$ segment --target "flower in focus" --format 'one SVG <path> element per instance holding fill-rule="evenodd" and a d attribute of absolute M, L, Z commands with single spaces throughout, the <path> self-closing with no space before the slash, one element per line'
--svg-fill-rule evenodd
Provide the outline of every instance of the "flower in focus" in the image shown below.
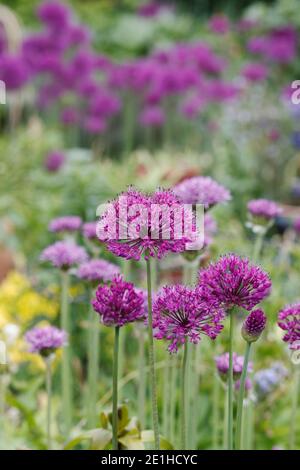
<path fill-rule="evenodd" d="M 229 354 L 228 352 L 216 357 L 215 360 L 216 366 L 221 378 L 227 381 L 229 369 Z M 242 373 L 244 361 L 244 357 L 239 355 L 234 352 L 233 355 L 233 376 L 234 380 L 240 379 Z M 251 361 L 248 365 L 247 372 L 252 372 L 252 365 Z"/>
<path fill-rule="evenodd" d="M 45 357 L 50 355 L 55 352 L 55 350 L 62 347 L 66 344 L 67 340 L 67 336 L 66 332 L 55 327 L 51 326 L 39 328 L 37 327 L 32 329 L 27 332 L 25 336 L 26 340 L 29 345 L 30 352 L 34 353 L 38 353 Z"/>
<path fill-rule="evenodd" d="M 271 282 L 269 276 L 258 266 L 250 264 L 249 260 L 245 258 L 241 258 L 233 253 L 222 257 L 215 263 L 211 263 L 206 269 L 199 271 L 199 286 L 203 288 L 209 302 L 213 304 L 218 304 L 227 310 L 237 306 L 249 311 L 253 309 L 258 304 L 270 293 L 271 287 Z"/>
<path fill-rule="evenodd" d="M 258 340 L 262 333 L 265 328 L 267 319 L 263 311 L 259 309 L 252 311 L 247 317 L 244 322 L 242 328 L 242 335 L 245 340 L 250 343 Z"/>
<path fill-rule="evenodd" d="M 92 301 L 92 305 L 95 311 L 99 314 L 103 324 L 107 326 L 124 326 L 125 324 L 139 320 L 145 317 L 145 300 L 144 295 L 140 290 L 136 289 L 133 283 L 126 282 L 121 275 L 116 275 L 110 285 L 99 285 L 99 286 L 96 292 L 96 298 Z"/>
<path fill-rule="evenodd" d="M 186 204 L 203 204 L 205 209 L 207 210 L 217 204 L 229 201 L 231 198 L 230 192 L 224 187 L 209 177 L 197 176 L 184 180 L 173 188 L 174 193 L 176 194 L 180 201 Z"/>
<path fill-rule="evenodd" d="M 171 343 L 168 348 L 169 352 L 177 352 L 179 346 L 183 344 L 187 341 L 196 344 L 200 341 L 202 333 L 214 340 L 223 328 L 222 321 L 225 315 L 223 310 L 219 308 L 214 308 L 201 299 L 201 292 L 183 285 L 165 286 L 155 299 L 153 307 L 153 318 L 154 336 L 158 339 L 165 339 Z"/>
<path fill-rule="evenodd" d="M 87 254 L 84 248 L 81 247 L 72 242 L 68 241 L 58 241 L 44 249 L 41 255 L 40 259 L 43 261 L 48 261 L 54 266 L 63 270 L 67 270 L 74 265 L 79 264 L 85 262 L 88 258 Z"/>
<path fill-rule="evenodd" d="M 289 349 L 294 350 L 300 350 L 300 302 L 295 304 L 286 306 L 283 310 L 281 310 L 278 316 L 278 326 L 287 333 L 283 337 L 283 341 L 289 343 Z"/>
<path fill-rule="evenodd" d="M 107 282 L 112 280 L 116 275 L 120 273 L 120 268 L 112 263 L 102 259 L 92 259 L 80 265 L 76 271 L 76 276 L 81 279 L 94 282 L 96 281 Z"/>
<path fill-rule="evenodd" d="M 74 232 L 80 229 L 82 222 L 80 217 L 76 216 L 63 216 L 65 217 L 60 217 L 52 220 L 49 225 L 49 230 L 52 232 L 58 233 L 65 232 Z"/>

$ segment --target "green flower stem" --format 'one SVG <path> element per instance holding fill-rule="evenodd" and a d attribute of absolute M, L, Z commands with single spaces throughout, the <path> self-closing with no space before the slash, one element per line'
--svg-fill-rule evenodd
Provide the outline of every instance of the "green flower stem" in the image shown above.
<path fill-rule="evenodd" d="M 89 324 L 88 337 L 88 384 L 87 407 L 87 421 L 89 429 L 95 428 L 97 421 L 96 405 L 97 403 L 97 386 L 99 378 L 99 363 L 100 341 L 99 317 L 93 309 L 91 304 L 90 306 Z M 93 297 L 91 293 L 90 299 Z"/>
<path fill-rule="evenodd" d="M 264 232 L 257 234 L 254 245 L 253 252 L 253 263 L 258 262 L 259 258 L 260 258 L 263 246 L 264 236 L 265 236 L 265 232 Z"/>
<path fill-rule="evenodd" d="M 150 381 L 152 404 L 152 414 L 154 437 L 155 449 L 159 451 L 159 432 L 158 409 L 157 399 L 156 382 L 155 360 L 154 351 L 153 326 L 152 315 L 152 299 L 151 276 L 151 262 L 149 257 L 146 261 L 147 269 L 147 280 L 148 302 L 148 324 L 149 346 L 149 357 L 150 377 Z"/>
<path fill-rule="evenodd" d="M 170 366 L 169 359 L 167 359 L 166 362 L 165 368 L 165 372 L 163 376 L 163 420 L 162 418 L 163 423 L 162 430 L 163 428 L 163 433 L 164 437 L 168 437 L 169 429 L 169 419 L 170 415 L 169 411 L 170 389 Z"/>
<path fill-rule="evenodd" d="M 228 450 L 233 450 L 233 347 L 234 325 L 234 314 L 232 309 L 229 314 L 230 327 L 229 336 L 229 366 L 228 389 L 228 441 L 227 446 Z"/>
<path fill-rule="evenodd" d="M 71 357 L 70 344 L 68 344 L 63 348 L 62 357 L 61 379 L 62 387 L 62 394 L 63 422 L 65 437 L 69 436 L 72 423 L 72 397 L 71 374 Z M 70 343 L 70 324 L 68 302 L 69 280 L 69 275 L 67 271 L 62 271 L 61 300 L 61 328 L 67 332 L 68 336 L 68 340 Z"/>
<path fill-rule="evenodd" d="M 242 428 L 243 405 L 245 389 L 245 385 L 249 360 L 250 353 L 251 347 L 251 343 L 247 342 L 246 350 L 244 360 L 243 368 L 240 383 L 238 398 L 237 410 L 236 427 L 236 433 L 235 446 L 236 450 L 241 450 Z"/>
<path fill-rule="evenodd" d="M 228 449 L 228 393 L 229 389 L 228 388 L 228 384 L 226 384 L 225 394 L 224 411 L 224 419 L 223 438 L 223 448 L 224 450 Z"/>
<path fill-rule="evenodd" d="M 170 357 L 171 378 L 170 379 L 170 394 L 169 398 L 170 412 L 170 424 L 169 433 L 171 440 L 172 443 L 174 444 L 176 433 L 176 400 L 177 378 L 177 365 L 176 358 L 174 357 Z"/>
<path fill-rule="evenodd" d="M 215 450 L 219 448 L 219 407 L 220 387 L 219 378 L 217 374 L 215 373 L 213 377 L 213 409 L 212 413 L 213 413 L 212 417 L 213 427 L 212 431 L 213 431 L 212 441 L 213 443 L 213 449 Z"/>
<path fill-rule="evenodd" d="M 292 399 L 291 418 L 290 434 L 289 439 L 289 449 L 291 450 L 295 450 L 296 446 L 296 433 L 297 413 L 299 396 L 300 388 L 300 368 L 298 364 L 295 369 L 294 379 L 294 383 Z"/>
<path fill-rule="evenodd" d="M 186 381 L 187 373 L 188 351 L 188 345 L 185 341 L 184 348 L 182 365 L 181 378 L 181 450 L 186 450 L 186 431 L 187 425 L 186 421 L 187 409 L 187 404 Z"/>
<path fill-rule="evenodd" d="M 51 422 L 51 411 L 52 389 L 52 378 L 51 367 L 52 361 L 52 357 L 51 355 L 45 359 L 46 373 L 46 380 L 47 402 L 47 446 L 48 450 L 52 450 Z"/>
<path fill-rule="evenodd" d="M 139 372 L 138 377 L 138 414 L 142 430 L 145 428 L 145 410 L 146 388 L 146 384 L 145 361 L 145 337 L 144 330 L 145 329 L 141 328 L 139 334 L 139 361 L 138 368 Z"/>
<path fill-rule="evenodd" d="M 115 329 L 114 350 L 113 363 L 113 404 L 112 425 L 112 429 L 113 433 L 112 440 L 113 450 L 118 450 L 118 370 L 119 348 L 119 333 L 120 327 L 116 326 Z"/>

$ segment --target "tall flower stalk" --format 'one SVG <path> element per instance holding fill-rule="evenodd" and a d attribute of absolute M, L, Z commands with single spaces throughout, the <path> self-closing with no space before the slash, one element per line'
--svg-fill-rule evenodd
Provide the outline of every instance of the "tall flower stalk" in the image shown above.
<path fill-rule="evenodd" d="M 297 419 L 298 405 L 299 401 L 300 385 L 300 367 L 298 363 L 296 366 L 295 364 L 294 377 L 294 382 L 292 390 L 292 396 L 291 417 L 290 426 L 289 445 L 289 449 L 291 450 L 295 450 L 296 448 L 296 434 L 297 426 L 296 428 Z"/>
<path fill-rule="evenodd" d="M 187 385 L 186 381 L 187 373 L 188 346 L 188 343 L 184 343 L 184 347 L 182 364 L 181 383 L 181 449 L 186 451 L 186 430 L 187 424 L 186 420 L 187 410 Z"/>
<path fill-rule="evenodd" d="M 51 368 L 53 356 L 51 355 L 45 358 L 46 374 L 46 380 L 47 402 L 47 446 L 48 450 L 52 450 L 52 444 L 51 425 L 52 415 L 51 410 L 52 388 L 52 373 Z"/>
<path fill-rule="evenodd" d="M 229 316 L 229 320 L 230 324 L 229 329 L 229 364 L 228 387 L 228 416 L 227 445 L 228 450 L 233 450 L 233 351 L 234 329 L 234 315 L 232 311 L 230 311 Z"/>
<path fill-rule="evenodd" d="M 114 345 L 113 368 L 113 400 L 112 423 L 112 431 L 113 429 L 112 442 L 113 450 L 118 450 L 118 372 L 119 350 L 119 339 L 120 327 L 116 325 L 115 330 Z"/>
<path fill-rule="evenodd" d="M 72 385 L 71 362 L 71 352 L 69 344 L 63 349 L 62 358 L 61 376 L 62 390 L 62 401 L 63 423 L 65 433 L 68 437 L 72 424 L 72 412 L 73 406 Z M 61 273 L 61 329 L 66 331 L 69 336 L 70 334 L 69 301 L 68 295 L 69 287 L 69 276 L 68 272 L 63 270 Z"/>

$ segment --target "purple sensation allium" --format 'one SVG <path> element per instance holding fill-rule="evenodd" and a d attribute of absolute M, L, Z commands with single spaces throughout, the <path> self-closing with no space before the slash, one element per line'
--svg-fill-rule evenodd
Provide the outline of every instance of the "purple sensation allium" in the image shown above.
<path fill-rule="evenodd" d="M 110 285 L 99 285 L 96 294 L 96 298 L 91 302 L 94 309 L 100 316 L 102 323 L 107 326 L 123 326 L 128 323 L 143 319 L 145 316 L 145 302 L 144 295 L 140 290 L 136 289 L 133 283 L 126 282 L 121 275 L 115 276 Z"/>
<path fill-rule="evenodd" d="M 269 295 L 271 288 L 271 281 L 268 275 L 258 266 L 250 264 L 249 260 L 245 258 L 241 258 L 234 254 L 229 254 L 221 257 L 216 263 L 212 263 L 205 269 L 199 271 L 199 286 L 205 290 L 207 298 L 212 304 L 217 303 L 227 310 L 229 310 L 235 306 L 241 307 L 249 311 L 262 301 L 265 297 Z"/>
<path fill-rule="evenodd" d="M 80 119 L 79 113 L 77 109 L 73 107 L 69 106 L 62 110 L 62 112 L 60 118 L 62 123 L 66 125 L 71 125 L 78 124 L 78 123 Z"/>
<path fill-rule="evenodd" d="M 231 198 L 230 192 L 224 187 L 209 177 L 197 176 L 187 179 L 176 185 L 173 189 L 174 192 L 181 202 L 185 204 L 203 204 L 206 210 L 207 210 L 217 204 L 229 201 Z"/>
<path fill-rule="evenodd" d="M 37 14 L 40 20 L 45 24 L 52 29 L 59 31 L 67 27 L 69 21 L 70 15 L 70 11 L 68 7 L 64 4 L 55 0 L 45 1 L 38 7 Z"/>
<path fill-rule="evenodd" d="M 81 218 L 77 216 L 64 216 L 62 217 L 56 218 L 51 221 L 49 225 L 49 231 L 57 233 L 66 232 L 74 232 L 79 230 L 81 226 L 82 222 Z"/>
<path fill-rule="evenodd" d="M 53 173 L 54 173 L 60 170 L 60 169 L 63 165 L 65 161 L 65 157 L 63 153 L 59 151 L 54 151 L 49 153 L 46 157 L 44 162 L 44 166 L 47 170 L 48 172 Z"/>
<path fill-rule="evenodd" d="M 29 345 L 30 352 L 34 353 L 38 353 L 45 357 L 50 355 L 55 352 L 55 350 L 64 346 L 67 342 L 67 333 L 64 331 L 52 326 L 42 327 L 43 328 L 36 327 L 28 331 L 25 336 L 26 340 Z"/>
<path fill-rule="evenodd" d="M 250 343 L 257 341 L 265 328 L 267 319 L 263 311 L 259 309 L 255 309 L 247 317 L 244 322 L 242 328 L 242 335 L 245 340 Z"/>
<path fill-rule="evenodd" d="M 293 226 L 293 227 L 295 231 L 299 236 L 300 234 L 300 218 L 298 218 L 294 221 Z"/>
<path fill-rule="evenodd" d="M 95 240 L 97 239 L 97 235 L 96 231 L 97 227 L 97 221 L 93 221 L 91 222 L 87 222 L 83 224 L 82 228 L 82 232 L 84 237 L 89 240 Z"/>
<path fill-rule="evenodd" d="M 132 259 L 139 260 L 143 255 L 146 260 L 149 256 L 154 257 L 161 258 L 169 252 L 183 252 L 186 248 L 186 243 L 194 240 L 192 232 L 189 237 L 183 234 L 178 234 L 178 216 L 175 220 L 175 213 L 179 215 L 179 221 L 183 227 L 183 216 L 185 224 L 189 218 L 183 206 L 172 192 L 168 190 L 158 190 L 151 194 L 143 193 L 131 187 L 128 191 L 121 194 L 109 204 L 107 209 L 99 220 L 97 229 L 100 240 L 106 242 L 108 249 L 116 255 L 128 259 Z M 169 217 L 162 217 L 161 213 L 162 207 L 169 213 Z"/>
<path fill-rule="evenodd" d="M 283 341 L 289 343 L 289 349 L 294 350 L 300 350 L 300 303 L 290 305 L 286 306 L 283 310 L 281 310 L 278 316 L 278 326 L 287 333 L 283 337 Z"/>
<path fill-rule="evenodd" d="M 245 384 L 245 388 L 246 392 L 250 391 L 251 390 L 253 386 L 252 382 L 250 378 L 246 377 Z M 240 380 L 237 380 L 235 383 L 235 389 L 237 392 L 240 388 Z"/>
<path fill-rule="evenodd" d="M 139 120 L 140 124 L 145 127 L 149 126 L 150 127 L 159 127 L 163 125 L 165 121 L 165 116 L 164 112 L 162 108 L 158 106 L 148 106 L 148 107 L 144 109 L 140 115 Z"/>
<path fill-rule="evenodd" d="M 54 266 L 63 270 L 67 270 L 74 265 L 82 263 L 88 260 L 88 256 L 84 248 L 77 245 L 73 242 L 69 241 L 58 241 L 44 249 L 41 255 L 40 259 L 43 261 L 48 261 Z"/>
<path fill-rule="evenodd" d="M 76 276 L 81 279 L 89 281 L 109 282 L 118 274 L 120 273 L 120 268 L 114 264 L 102 259 L 92 259 L 81 264 L 78 268 L 76 272 Z"/>
<path fill-rule="evenodd" d="M 216 338 L 223 328 L 222 320 L 224 319 L 225 314 L 223 310 L 219 308 L 214 308 L 202 300 L 200 291 L 181 285 L 163 287 L 155 299 L 153 307 L 153 318 L 154 336 L 158 339 L 165 339 L 170 342 L 168 349 L 170 353 L 177 352 L 179 346 L 188 341 L 197 345 L 201 338 L 201 334 L 205 334 L 212 339 Z"/>
<path fill-rule="evenodd" d="M 254 217 L 262 218 L 263 219 L 267 220 L 271 220 L 275 218 L 281 214 L 282 213 L 282 209 L 278 206 L 278 204 L 273 201 L 265 199 L 258 199 L 254 200 L 248 201 L 247 208 L 250 214 Z"/>
<path fill-rule="evenodd" d="M 137 11 L 138 15 L 151 18 L 157 16 L 157 15 L 161 10 L 163 7 L 158 2 L 154 2 L 152 1 L 139 6 Z"/>
<path fill-rule="evenodd" d="M 222 35 L 228 32 L 230 28 L 230 23 L 228 18 L 224 15 L 219 14 L 221 15 L 215 15 L 211 18 L 209 22 L 209 26 L 212 32 Z"/>
<path fill-rule="evenodd" d="M 267 67 L 263 64 L 259 63 L 248 63 L 242 70 L 242 75 L 248 80 L 253 82 L 257 82 L 262 81 L 266 79 L 268 75 L 268 71 Z"/>
<path fill-rule="evenodd" d="M 215 358 L 216 367 L 220 375 L 223 379 L 227 380 L 229 371 L 229 360 L 230 356 L 228 352 Z M 237 353 L 233 352 L 233 357 L 232 355 L 233 363 L 233 376 L 234 380 L 240 379 L 243 369 L 244 361 L 244 357 L 237 354 Z M 251 372 L 253 367 L 251 361 L 248 364 L 247 372 Z"/>
<path fill-rule="evenodd" d="M 7 54 L 5 54 L 0 57 L 0 78 L 5 84 L 7 91 L 14 91 L 19 89 L 23 87 L 28 80 L 29 76 L 28 70 L 21 56 L 14 56 Z"/>

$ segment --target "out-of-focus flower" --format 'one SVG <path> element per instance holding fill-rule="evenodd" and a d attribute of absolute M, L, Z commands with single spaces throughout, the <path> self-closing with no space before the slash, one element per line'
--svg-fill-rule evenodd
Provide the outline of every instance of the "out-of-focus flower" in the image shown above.
<path fill-rule="evenodd" d="M 65 159 L 63 152 L 57 151 L 51 151 L 46 157 L 44 163 L 44 165 L 48 172 L 53 173 L 54 173 L 58 172 L 63 165 L 64 165 Z"/>
<path fill-rule="evenodd" d="M 258 340 L 262 333 L 265 328 L 267 319 L 263 311 L 259 309 L 252 311 L 247 317 L 244 322 L 242 328 L 242 335 L 245 340 L 250 343 Z"/>
<path fill-rule="evenodd" d="M 215 15 L 210 19 L 209 24 L 209 26 L 212 32 L 222 35 L 227 33 L 229 31 L 230 27 L 230 23 L 228 18 L 224 15 L 218 14 L 219 15 Z"/>
<path fill-rule="evenodd" d="M 41 255 L 40 259 L 43 261 L 48 261 L 54 266 L 63 270 L 66 270 L 75 265 L 80 264 L 87 261 L 88 257 L 86 252 L 84 248 L 79 246 L 74 243 L 70 241 L 59 241 L 44 249 Z"/>
<path fill-rule="evenodd" d="M 229 368 L 229 353 L 227 352 L 215 358 L 216 367 L 222 379 L 227 380 L 228 376 Z M 240 379 L 242 373 L 244 362 L 244 357 L 239 355 L 234 352 L 232 358 L 233 356 L 233 376 L 234 380 Z M 253 367 L 252 363 L 250 361 L 248 364 L 247 372 L 251 372 Z"/>
<path fill-rule="evenodd" d="M 27 332 L 25 336 L 26 340 L 28 343 L 30 352 L 39 354 L 44 357 L 46 357 L 54 353 L 57 349 L 62 347 L 66 344 L 67 340 L 67 336 L 66 332 L 55 327 L 51 326 L 39 328 L 37 327 L 32 329 Z"/>
<path fill-rule="evenodd" d="M 258 266 L 250 264 L 249 260 L 245 258 L 241 258 L 234 254 L 223 256 L 215 263 L 210 264 L 206 269 L 199 271 L 199 286 L 205 290 L 208 300 L 213 304 L 218 303 L 226 309 L 230 309 L 235 306 L 244 308 L 246 310 L 250 311 L 266 297 L 269 295 L 271 288 L 271 281 L 268 275 Z"/>
<path fill-rule="evenodd" d="M 116 275 L 120 273 L 120 269 L 118 266 L 103 259 L 92 259 L 80 265 L 76 271 L 76 276 L 81 279 L 94 282 L 96 281 L 101 282 L 106 282 L 111 281 Z"/>
<path fill-rule="evenodd" d="M 14 91 L 19 89 L 23 87 L 28 80 L 29 76 L 27 68 L 21 56 L 14 56 L 7 54 L 5 54 L 0 57 L 0 78 L 5 84 L 7 91 Z"/>
<path fill-rule="evenodd" d="M 212 244 L 213 240 L 213 236 L 216 234 L 217 230 L 217 224 L 215 220 L 211 215 L 210 213 L 205 213 L 204 218 L 204 246 L 208 246 Z"/>
<path fill-rule="evenodd" d="M 300 302 L 295 304 L 286 306 L 283 310 L 281 310 L 278 316 L 278 326 L 287 333 L 283 337 L 283 341 L 288 343 L 289 349 L 294 350 L 300 350 Z"/>
<path fill-rule="evenodd" d="M 154 336 L 158 339 L 165 339 L 170 342 L 168 349 L 171 352 L 177 352 L 179 346 L 183 344 L 187 341 L 196 344 L 200 341 L 202 335 L 208 335 L 212 340 L 216 338 L 223 328 L 222 320 L 224 319 L 225 314 L 222 309 L 214 308 L 201 299 L 201 293 L 195 290 L 182 285 L 177 285 L 173 286 L 167 286 L 163 288 L 156 298 L 153 307 L 153 318 Z"/>
<path fill-rule="evenodd" d="M 121 275 L 117 275 L 109 285 L 99 285 L 99 286 L 96 292 L 96 297 L 92 302 L 93 308 L 100 316 L 102 323 L 107 326 L 124 326 L 125 324 L 139 320 L 145 317 L 145 302 L 144 295 L 140 290 L 136 289 L 133 283 L 126 282 Z"/>
<path fill-rule="evenodd" d="M 262 398 L 271 393 L 279 386 L 280 386 L 283 381 L 288 375 L 288 371 L 284 365 L 280 362 L 276 362 L 269 368 L 263 369 L 255 373 L 254 380 L 255 388 L 259 398 Z"/>
<path fill-rule="evenodd" d="M 268 71 L 267 67 L 263 64 L 259 63 L 248 63 L 242 70 L 242 75 L 248 80 L 253 82 L 257 82 L 262 81 L 266 79 L 268 75 Z"/>
<path fill-rule="evenodd" d="M 165 117 L 163 109 L 158 106 L 150 106 L 146 108 L 145 108 L 140 115 L 140 116 L 139 120 L 142 126 L 148 127 L 146 126 L 158 127 L 162 126 L 165 121 Z"/>
<path fill-rule="evenodd" d="M 299 236 L 300 234 L 300 218 L 298 218 L 294 221 L 293 226 L 293 227 L 295 231 Z"/>
<path fill-rule="evenodd" d="M 67 5 L 55 0 L 45 1 L 38 7 L 37 14 L 40 20 L 46 24 L 47 26 L 55 31 L 60 32 L 66 28 L 68 24 L 70 17 L 71 13 Z"/>
<path fill-rule="evenodd" d="M 246 377 L 245 384 L 245 388 L 246 392 L 247 392 L 253 388 L 253 385 L 251 379 L 248 377 Z M 240 380 L 237 380 L 235 383 L 235 390 L 237 390 L 237 392 L 240 388 Z"/>
<path fill-rule="evenodd" d="M 180 201 L 186 204 L 203 204 L 206 210 L 219 203 L 223 203 L 229 201 L 231 198 L 230 192 L 224 187 L 209 177 L 197 176 L 184 180 L 173 188 L 174 193 L 176 194 Z"/>
<path fill-rule="evenodd" d="M 247 208 L 252 217 L 264 219 L 268 221 L 274 219 L 282 213 L 282 209 L 280 208 L 276 202 L 270 200 L 264 199 L 258 199 L 254 200 L 248 201 Z"/>
<path fill-rule="evenodd" d="M 81 218 L 77 216 L 64 216 L 52 220 L 49 225 L 49 231 L 57 233 L 66 232 L 75 232 L 79 230 L 81 226 L 82 222 Z"/>

